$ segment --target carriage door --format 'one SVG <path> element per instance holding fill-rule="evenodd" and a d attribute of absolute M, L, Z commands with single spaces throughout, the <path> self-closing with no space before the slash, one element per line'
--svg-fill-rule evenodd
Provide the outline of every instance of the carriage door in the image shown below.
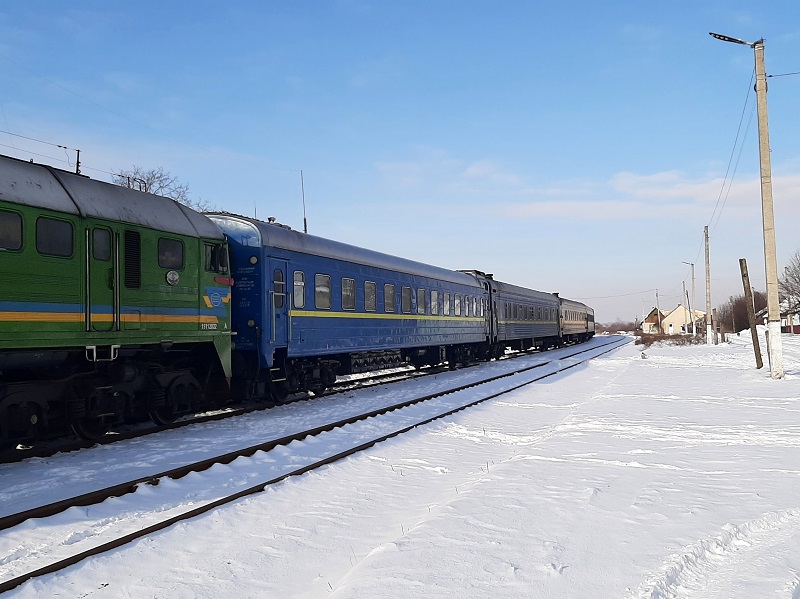
<path fill-rule="evenodd" d="M 115 261 L 118 253 L 114 251 L 114 236 L 111 230 L 104 227 L 93 227 L 86 230 L 87 242 L 87 331 L 112 331 L 118 323 L 118 303 L 116 294 L 118 286 L 118 266 Z"/>
<path fill-rule="evenodd" d="M 488 296 L 485 315 L 485 323 L 486 333 L 492 344 L 497 343 L 498 327 L 496 299 L 495 301 L 494 296 L 496 292 L 492 287 L 490 282 L 484 281 L 484 287 L 488 292 Z"/>
<path fill-rule="evenodd" d="M 270 342 L 274 347 L 286 347 L 288 343 L 288 295 L 286 291 L 287 271 L 287 262 L 283 260 L 270 259 L 271 287 L 270 292 L 271 306 L 271 313 L 270 313 L 272 332 Z"/>

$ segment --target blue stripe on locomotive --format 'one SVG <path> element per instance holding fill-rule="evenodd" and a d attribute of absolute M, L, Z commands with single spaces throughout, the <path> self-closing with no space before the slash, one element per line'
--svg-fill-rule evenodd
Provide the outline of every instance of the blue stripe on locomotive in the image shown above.
<path fill-rule="evenodd" d="M 470 313 L 470 317 L 438 314 L 417 314 L 416 289 L 425 288 L 430 305 L 430 290 L 438 290 L 441 299 L 444 293 L 467 295 L 488 301 L 487 293 L 473 276 L 443 269 L 304 234 L 281 226 L 233 215 L 209 215 L 227 235 L 230 249 L 232 274 L 235 282 L 232 315 L 236 349 L 242 351 L 259 350 L 265 365 L 272 366 L 274 351 L 286 348 L 289 358 L 405 348 L 482 342 L 486 340 L 486 318 Z M 317 309 L 315 305 L 314 280 L 317 273 L 331 276 L 330 309 Z M 354 311 L 342 308 L 342 278 L 355 279 L 356 303 Z M 273 272 L 277 269 L 284 273 L 285 286 L 284 307 L 273 308 L 273 296 L 280 305 L 280 296 L 274 296 Z M 376 312 L 365 311 L 365 281 L 376 282 Z M 294 300 L 294 271 L 304 272 L 305 305 Z M 395 284 L 395 312 L 384 312 L 384 284 Z M 411 313 L 401 312 L 402 286 L 413 290 Z"/>

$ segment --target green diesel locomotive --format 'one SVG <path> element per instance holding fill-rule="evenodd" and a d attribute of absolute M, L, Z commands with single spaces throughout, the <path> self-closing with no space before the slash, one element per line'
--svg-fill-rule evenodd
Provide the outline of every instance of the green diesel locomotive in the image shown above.
<path fill-rule="evenodd" d="M 201 214 L 170 199 L 98 181 L 47 166 L 0 156 L 0 413 L 0 446 L 70 430 L 85 438 L 96 439 L 117 423 L 148 418 L 162 424 L 174 420 L 177 415 L 228 402 L 231 368 L 230 279 L 225 238 L 216 225 Z"/>

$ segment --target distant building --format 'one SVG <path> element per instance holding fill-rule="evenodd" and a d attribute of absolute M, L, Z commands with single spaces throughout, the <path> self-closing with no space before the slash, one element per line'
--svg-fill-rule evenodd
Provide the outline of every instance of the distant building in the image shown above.
<path fill-rule="evenodd" d="M 677 307 L 671 310 L 660 310 L 653 308 L 642 323 L 642 332 L 649 334 L 662 334 L 669 335 L 690 334 L 693 332 L 692 325 L 692 311 L 694 314 L 695 330 L 705 332 L 705 313 L 697 310 L 691 311 L 680 303 Z"/>
<path fill-rule="evenodd" d="M 781 333 L 791 333 L 796 334 L 800 333 L 800 311 L 797 300 L 789 301 L 785 299 L 780 301 L 779 307 L 780 307 Z M 768 308 L 766 307 L 755 313 L 756 322 L 766 324 L 768 319 Z"/>

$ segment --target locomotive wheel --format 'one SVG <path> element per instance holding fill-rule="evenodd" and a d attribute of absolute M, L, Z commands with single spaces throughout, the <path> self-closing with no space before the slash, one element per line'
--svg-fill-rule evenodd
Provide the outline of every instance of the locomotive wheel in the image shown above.
<path fill-rule="evenodd" d="M 167 404 L 149 409 L 149 417 L 156 425 L 167 425 L 173 423 L 177 417 L 177 413 L 174 406 L 168 404 Z"/>
<path fill-rule="evenodd" d="M 167 425 L 173 423 L 179 414 L 199 402 L 201 393 L 201 386 L 192 375 L 183 375 L 174 380 L 169 386 L 162 402 L 149 408 L 149 415 L 152 421 L 159 425 Z"/>
<path fill-rule="evenodd" d="M 80 438 L 91 441 L 97 441 L 106 435 L 110 428 L 110 424 L 102 417 L 90 418 L 92 417 L 84 417 L 72 423 L 71 427 L 74 433 Z"/>

